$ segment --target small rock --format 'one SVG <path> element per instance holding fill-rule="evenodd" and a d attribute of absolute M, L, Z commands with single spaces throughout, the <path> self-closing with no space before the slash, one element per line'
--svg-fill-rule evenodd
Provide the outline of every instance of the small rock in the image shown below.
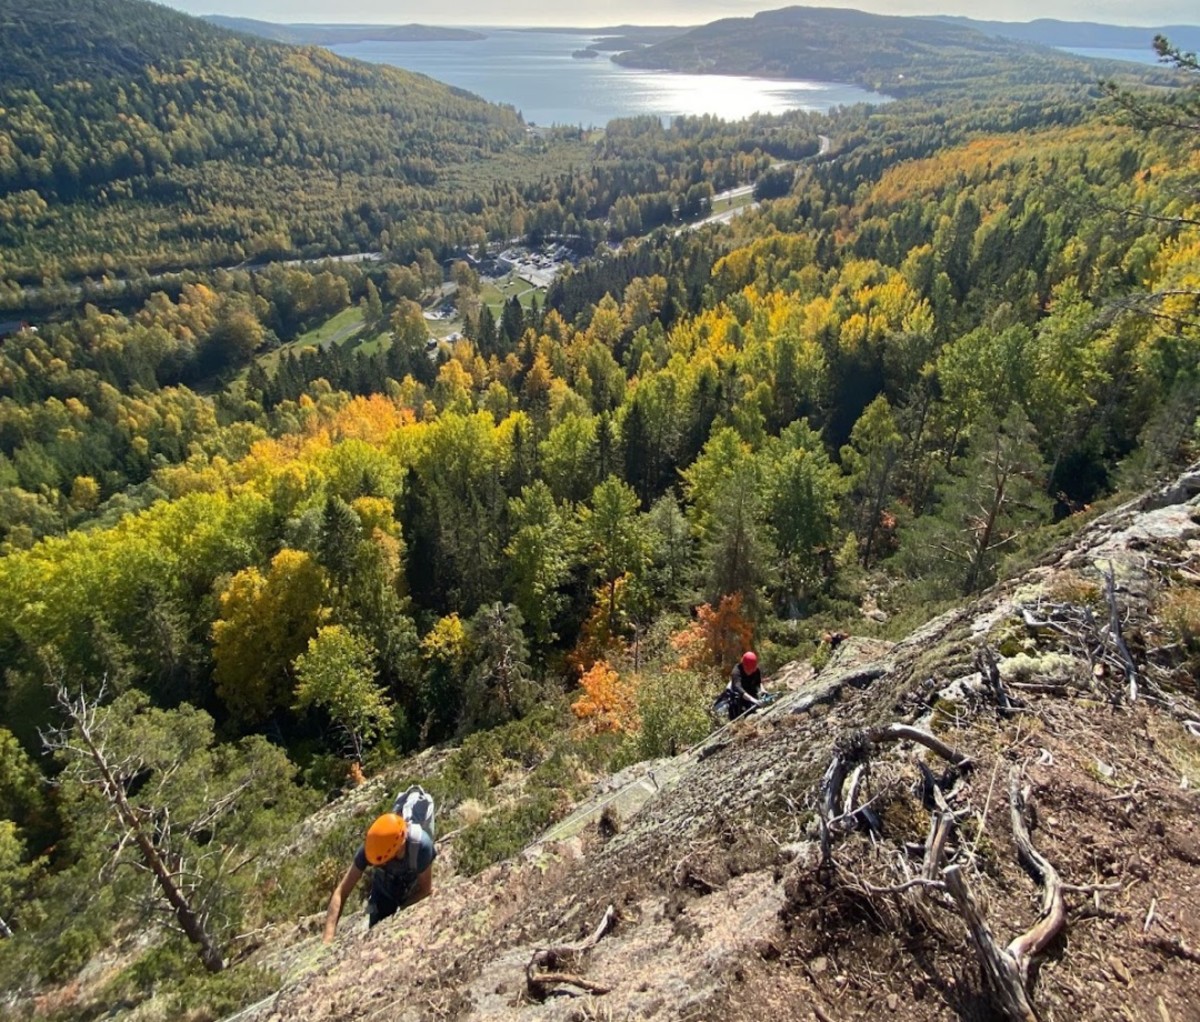
<path fill-rule="evenodd" d="M 819 957 L 809 962 L 809 970 L 816 975 L 823 974 L 828 968 L 828 959 L 824 957 Z"/>
<path fill-rule="evenodd" d="M 1132 977 L 1128 970 L 1122 961 L 1115 956 L 1109 956 L 1108 963 L 1116 977 L 1127 986 L 1132 985 Z"/>
<path fill-rule="evenodd" d="M 780 950 L 773 942 L 768 939 L 761 939 L 754 942 L 754 952 L 761 958 L 768 961 L 778 959 L 781 954 Z"/>
<path fill-rule="evenodd" d="M 887 1007 L 890 1011 L 894 1012 L 898 1010 L 900 1003 L 900 998 L 895 993 L 889 994 L 886 1000 Z"/>

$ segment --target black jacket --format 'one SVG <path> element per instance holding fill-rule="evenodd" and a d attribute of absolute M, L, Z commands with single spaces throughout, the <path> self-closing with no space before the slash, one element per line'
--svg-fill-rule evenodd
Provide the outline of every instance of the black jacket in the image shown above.
<path fill-rule="evenodd" d="M 756 668 L 752 673 L 746 674 L 739 662 L 732 670 L 731 675 L 730 687 L 739 699 L 747 695 L 755 699 L 759 698 L 762 685 L 762 679 L 761 670 Z"/>

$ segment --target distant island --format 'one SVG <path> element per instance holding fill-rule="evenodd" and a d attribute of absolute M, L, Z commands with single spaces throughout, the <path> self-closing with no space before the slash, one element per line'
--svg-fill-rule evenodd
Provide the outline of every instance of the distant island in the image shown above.
<path fill-rule="evenodd" d="M 658 43 L 616 53 L 612 61 L 625 67 L 693 73 L 726 74 L 850 83 L 898 98 L 921 94 L 964 95 L 987 81 L 988 87 L 1038 95 L 1051 84 L 1091 88 L 1098 73 L 1115 76 L 1122 72 L 1118 61 L 1086 60 L 1037 45 L 975 29 L 970 21 L 877 15 L 855 10 L 812 7 L 790 7 L 745 17 L 725 18 Z M 1170 72 L 1148 67 L 1138 74 L 1141 81 L 1164 85 L 1179 84 Z M 1146 29 L 1146 46 L 1154 33 Z"/>
<path fill-rule="evenodd" d="M 246 18 L 220 15 L 206 15 L 201 19 L 219 27 L 292 45 L 317 45 L 326 46 L 375 41 L 405 42 L 464 41 L 481 40 L 487 37 L 483 34 L 472 30 L 412 24 L 400 25 L 280 24 Z"/>
<path fill-rule="evenodd" d="M 598 50 L 591 48 L 586 48 L 573 51 L 572 57 L 578 59 L 592 59 L 597 58 L 601 55 Z"/>

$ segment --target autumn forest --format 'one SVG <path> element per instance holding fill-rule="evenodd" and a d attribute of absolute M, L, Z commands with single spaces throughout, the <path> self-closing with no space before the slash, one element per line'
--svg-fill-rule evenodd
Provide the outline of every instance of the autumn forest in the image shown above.
<path fill-rule="evenodd" d="M 483 803 L 506 770 L 531 771 L 525 799 L 465 826 L 459 866 L 477 869 L 511 852 L 513 838 L 554 820 L 595 771 L 676 751 L 712 727 L 706 711 L 740 649 L 753 644 L 768 669 L 821 652 L 829 628 L 888 636 L 1030 564 L 1093 514 L 1195 457 L 1200 444 L 1200 77 L 1194 58 L 1164 43 L 1155 87 L 1038 68 L 1037 89 L 909 96 L 881 107 L 741 120 L 631 118 L 600 132 L 527 133 L 517 114 L 415 76 L 233 34 L 134 0 L 53 0 L 75 28 L 52 39 L 29 19 L 0 85 L 0 319 L 13 319 L 0 344 L 0 900 L 2 985 L 65 979 L 129 928 L 124 905 L 147 894 L 136 872 L 104 873 L 117 837 L 80 741 L 89 726 L 130 769 L 128 793 L 147 819 L 171 805 L 176 852 L 196 864 L 195 899 L 226 955 L 257 925 L 318 910 L 352 837 L 338 831 L 285 861 L 269 854 L 330 791 L 420 749 L 448 750 L 425 782 L 449 811 L 468 798 Z M 521 300 L 489 294 L 474 266 L 510 239 L 569 241 L 579 259 L 547 288 Z M 167 943 L 112 988 L 114 1002 L 159 975 L 196 997 L 188 942 Z M 724 188 L 757 183 L 756 204 L 728 224 L 691 228 Z M 431 339 L 426 312 L 452 293 L 459 332 Z M 303 340 L 335 316 L 353 318 L 354 333 L 330 344 Z M 219 826 L 202 792 L 228 791 Z M 86 81 L 68 71 L 85 51 L 95 70 Z M 249 995 L 205 986 L 214 1005 Z M 265 858 L 235 870 L 246 848 Z M 366 251 L 365 261 L 318 261 Z"/>

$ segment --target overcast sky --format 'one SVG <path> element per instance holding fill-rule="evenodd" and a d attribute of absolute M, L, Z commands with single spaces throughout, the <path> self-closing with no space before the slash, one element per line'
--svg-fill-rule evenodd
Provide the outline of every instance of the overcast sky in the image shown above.
<path fill-rule="evenodd" d="M 572 5 L 544 0 L 461 0 L 439 6 L 407 0 L 165 0 L 168 6 L 193 14 L 221 14 L 287 23 L 349 23 L 398 24 L 413 22 L 430 25 L 549 25 L 592 26 L 622 24 L 696 25 L 724 17 L 748 16 L 760 10 L 788 6 L 787 1 L 758 3 L 747 0 L 600 0 Z M 1200 23 L 1196 0 L 1145 0 L 1133 6 L 1128 0 L 1002 0 L 983 9 L 977 0 L 866 0 L 844 3 L 826 0 L 820 6 L 850 7 L 882 14 L 955 14 L 991 20 L 1027 21 L 1042 17 L 1113 24 L 1153 26 Z"/>

